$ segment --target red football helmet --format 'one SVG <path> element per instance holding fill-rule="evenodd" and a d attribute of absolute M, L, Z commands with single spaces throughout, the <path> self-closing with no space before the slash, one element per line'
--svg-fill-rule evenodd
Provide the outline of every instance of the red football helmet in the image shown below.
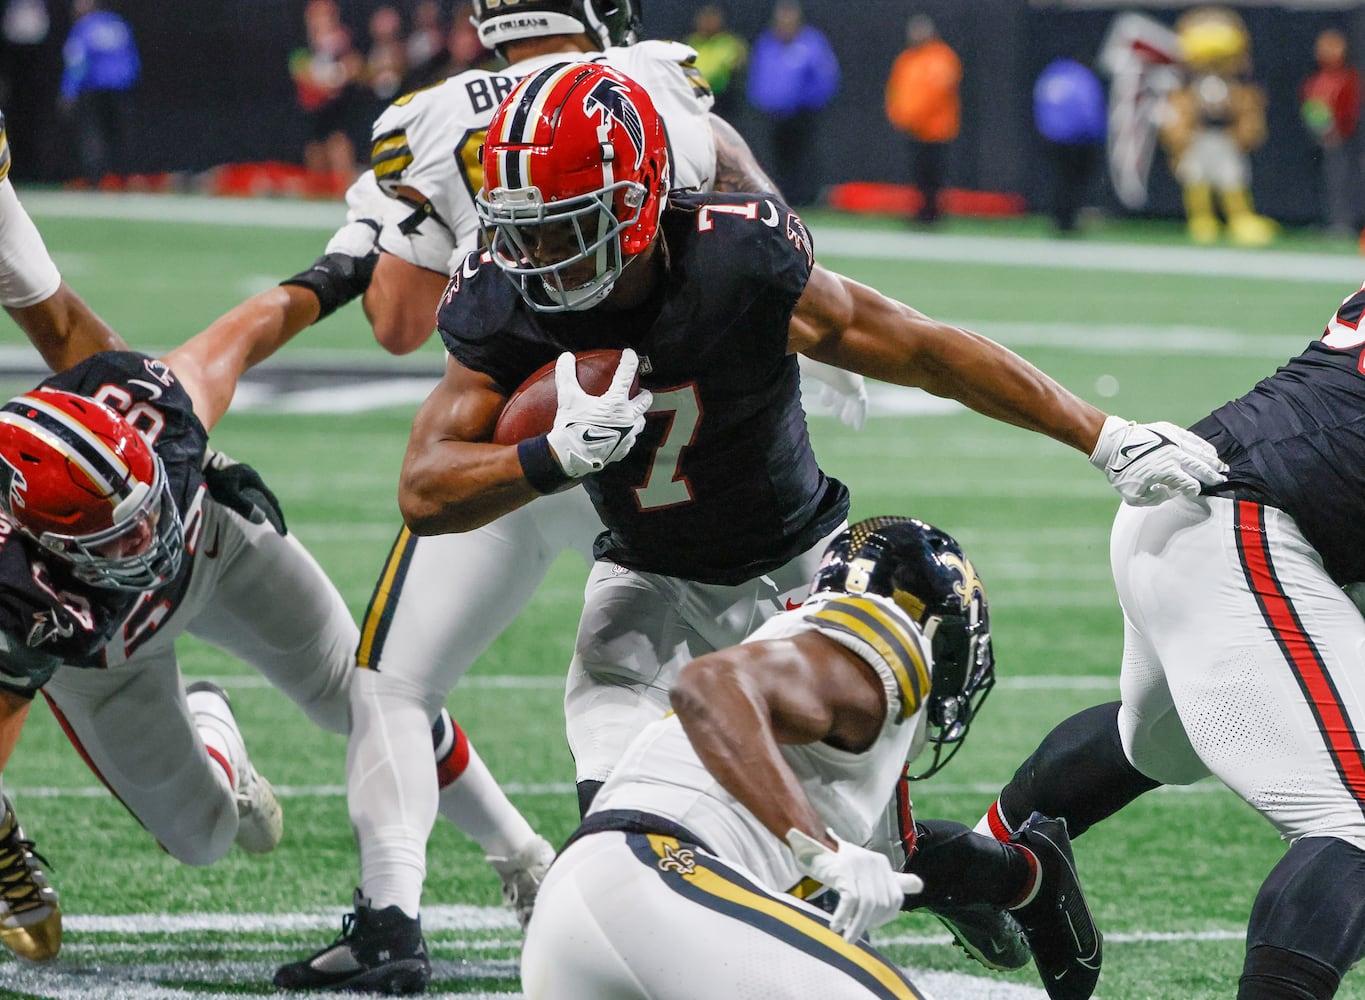
<path fill-rule="evenodd" d="M 589 309 L 605 299 L 628 262 L 649 248 L 655 238 L 669 187 L 669 159 L 663 123 L 644 89 L 628 77 L 599 63 L 557 64 L 523 79 L 494 113 L 483 150 L 484 184 L 476 200 L 481 219 L 489 229 L 493 261 L 507 273 L 531 307 L 546 312 Z"/>
<path fill-rule="evenodd" d="M 0 506 L 13 522 L 46 549 L 73 565 L 75 577 L 91 585 L 129 591 L 149 591 L 171 579 L 178 571 L 184 547 L 183 526 L 170 491 L 163 463 L 140 433 L 109 407 L 86 397 L 45 386 L 15 398 L 0 407 Z"/>

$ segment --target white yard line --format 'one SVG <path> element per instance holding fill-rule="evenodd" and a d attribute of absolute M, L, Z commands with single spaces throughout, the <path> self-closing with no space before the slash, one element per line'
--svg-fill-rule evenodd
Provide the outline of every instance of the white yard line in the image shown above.
<path fill-rule="evenodd" d="M 53 1000 L 95 1000 L 106 996 L 136 1000 L 195 1000 L 236 997 L 241 995 L 203 991 L 196 985 L 222 981 L 245 984 L 267 981 L 281 955 L 293 953 L 287 945 L 272 941 L 211 942 L 213 947 L 237 954 L 260 955 L 260 960 L 215 960 L 171 959 L 128 963 L 111 959 L 115 956 L 152 956 L 195 947 L 194 942 L 164 939 L 212 933 L 253 934 L 332 930 L 336 925 L 340 908 L 335 912 L 231 914 L 226 913 L 66 915 L 65 926 L 73 934 L 113 934 L 146 941 L 69 941 L 60 961 L 41 967 L 0 961 L 6 988 Z M 423 928 L 432 938 L 433 970 L 437 979 L 489 978 L 515 981 L 518 959 L 470 957 L 494 950 L 518 951 L 520 944 L 513 915 L 501 908 L 462 906 L 430 906 L 423 910 Z M 1041 990 L 973 975 L 909 968 L 910 979 L 938 1000 L 1034 1000 L 1046 996 Z M 1110 944 L 1133 944 L 1236 941 L 1245 938 L 1244 928 L 1191 931 L 1140 931 L 1105 935 Z M 950 939 L 941 934 L 890 934 L 875 937 L 878 947 L 943 948 Z M 518 993 L 428 993 L 437 998 L 505 1000 Z M 450 941 L 434 937 L 446 932 L 467 935 Z M 501 935 L 491 938 L 466 936 L 480 932 Z M 176 981 L 196 984 L 194 988 L 177 988 Z M 318 997 L 344 996 L 340 994 L 309 994 Z"/>

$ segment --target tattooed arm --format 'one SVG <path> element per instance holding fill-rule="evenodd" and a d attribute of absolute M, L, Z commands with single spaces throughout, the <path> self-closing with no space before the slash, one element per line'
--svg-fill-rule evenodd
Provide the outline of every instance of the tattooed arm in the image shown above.
<path fill-rule="evenodd" d="M 731 124 L 713 113 L 710 117 L 716 152 L 715 187 L 718 192 L 770 192 L 782 197 L 781 193 L 774 181 L 764 172 L 745 140 Z"/>

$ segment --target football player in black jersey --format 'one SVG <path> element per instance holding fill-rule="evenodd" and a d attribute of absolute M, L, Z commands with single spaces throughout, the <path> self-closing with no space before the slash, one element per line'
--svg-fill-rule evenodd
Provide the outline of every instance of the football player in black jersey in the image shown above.
<path fill-rule="evenodd" d="M 1016 772 L 978 828 L 1004 838 L 1036 808 L 1067 818 L 1076 836 L 1159 784 L 1189 784 L 1212 773 L 1270 821 L 1290 848 L 1262 885 L 1251 911 L 1238 1000 L 1322 1000 L 1335 994 L 1344 974 L 1365 952 L 1365 692 L 1361 684 L 1365 598 L 1365 354 L 1364 289 L 1345 299 L 1318 340 L 1244 395 L 1220 407 L 1191 428 L 1214 444 L 1229 468 L 1228 481 L 1205 494 L 1148 510 L 1122 507 L 1114 523 L 1110 559 L 1124 617 L 1125 642 L 1120 671 L 1121 701 L 1092 707 L 1060 723 Z"/>
<path fill-rule="evenodd" d="M 225 693 L 207 681 L 184 687 L 174 652 L 175 637 L 188 630 L 252 664 L 324 728 L 345 733 L 349 722 L 348 691 L 358 631 L 341 597 L 307 551 L 288 533 L 273 497 L 253 472 L 207 449 L 207 431 L 221 415 L 242 367 L 233 365 L 237 347 L 215 335 L 197 338 L 159 360 L 129 351 L 98 352 L 0 407 L 0 767 L 7 761 L 32 698 L 41 689 L 66 733 L 93 770 L 169 854 L 189 864 L 211 864 L 235 842 L 252 853 L 272 850 L 283 832 L 280 809 L 269 783 L 253 768 Z M 7 802 L 0 835 L 0 940 L 23 958 L 49 960 L 61 945 L 61 908 Z"/>
<path fill-rule="evenodd" d="M 466 530 L 581 480 L 608 529 L 599 539 L 565 701 L 585 806 L 640 720 L 666 708 L 666 689 L 681 665 L 702 652 L 732 643 L 800 594 L 828 537 L 843 527 L 848 491 L 821 471 L 811 450 L 798 392 L 796 350 L 838 366 L 958 399 L 982 413 L 1052 436 L 1089 454 L 1130 502 L 1153 503 L 1222 479 L 1212 447 L 1177 427 L 1133 425 L 1086 404 L 1012 353 L 985 338 L 938 322 L 816 265 L 809 235 L 800 219 L 772 196 L 668 196 L 668 158 L 661 124 L 646 93 L 629 79 L 601 65 L 555 65 L 524 80 L 499 108 L 485 142 L 480 209 L 493 236 L 490 251 L 471 255 L 450 282 L 437 320 L 450 355 L 445 376 L 415 419 L 400 483 L 400 507 L 417 535 Z M 516 445 L 490 444 L 493 423 L 508 395 L 534 370 L 560 357 L 560 406 L 553 431 Z M 602 398 L 578 391 L 567 352 L 602 347 L 626 349 L 615 384 Z M 630 399 L 626 389 L 637 370 L 644 391 Z"/>

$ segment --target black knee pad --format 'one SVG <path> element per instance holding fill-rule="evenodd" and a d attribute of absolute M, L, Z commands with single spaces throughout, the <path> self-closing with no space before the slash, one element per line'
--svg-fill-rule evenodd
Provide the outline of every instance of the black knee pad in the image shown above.
<path fill-rule="evenodd" d="M 1341 978 L 1336 971 L 1313 958 L 1293 951 L 1261 944 L 1248 951 L 1239 984 L 1237 1000 L 1328 1000 L 1335 995 Z"/>
<path fill-rule="evenodd" d="M 1011 829 L 1017 829 L 1035 810 L 1051 817 L 1065 817 L 1072 839 L 1159 784 L 1133 767 L 1124 754 L 1117 725 L 1119 701 L 1084 709 L 1056 726 L 1017 771 L 999 797 L 1000 808 Z"/>
<path fill-rule="evenodd" d="M 1338 981 L 1365 950 L 1365 851 L 1334 837 L 1303 838 L 1293 845 L 1264 881 L 1253 906 L 1247 934 L 1248 958 L 1263 949 L 1294 954 L 1312 960 L 1333 972 Z M 1313 993 L 1306 996 L 1330 995 Z"/>

